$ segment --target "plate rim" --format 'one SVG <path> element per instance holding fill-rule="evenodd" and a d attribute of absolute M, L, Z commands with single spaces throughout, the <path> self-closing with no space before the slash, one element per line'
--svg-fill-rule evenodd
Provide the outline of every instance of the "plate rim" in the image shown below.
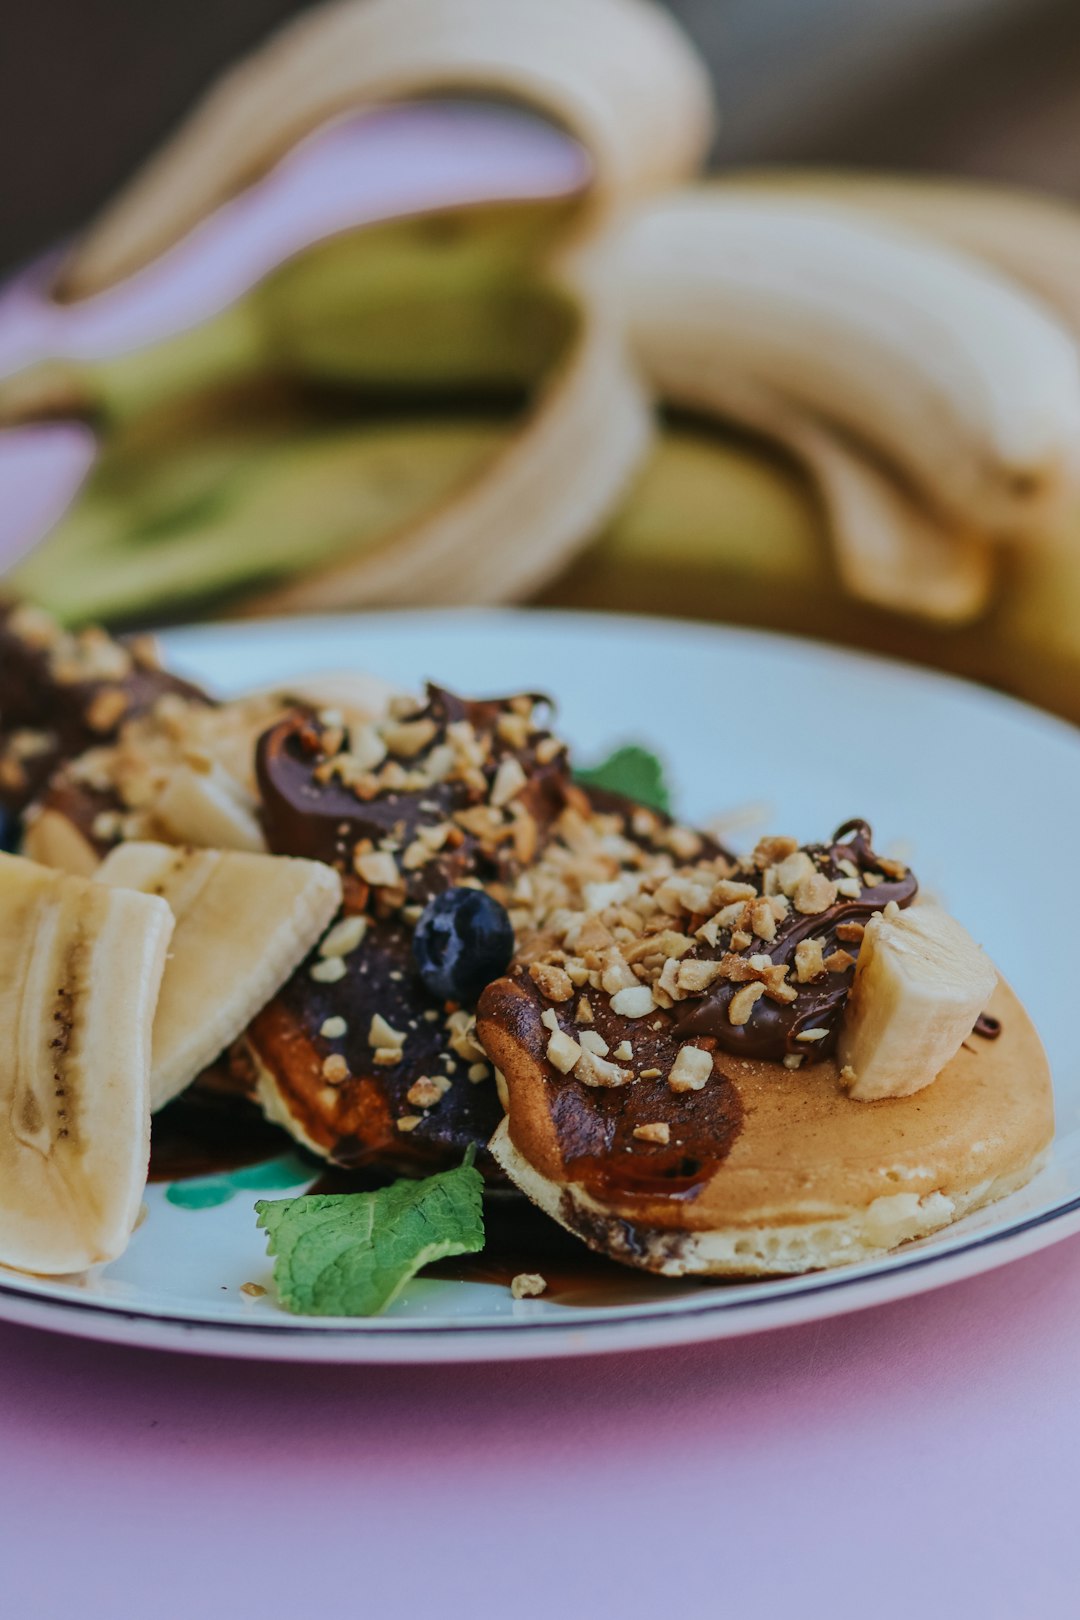
<path fill-rule="evenodd" d="M 923 1293 L 997 1268 L 1080 1232 L 1080 1194 L 942 1249 L 931 1243 L 905 1257 L 815 1273 L 790 1292 L 714 1299 L 687 1309 L 685 1301 L 606 1317 L 583 1309 L 580 1318 L 518 1314 L 498 1320 L 397 1318 L 306 1320 L 217 1319 L 144 1308 L 104 1298 L 56 1298 L 24 1285 L 12 1272 L 0 1277 L 0 1319 L 78 1337 L 154 1348 L 283 1361 L 332 1361 L 376 1364 L 505 1360 L 602 1353 L 729 1338 L 843 1314 Z M 435 624 L 456 628 L 504 627 L 524 620 L 604 634 L 637 633 L 655 636 L 743 642 L 770 653 L 859 668 L 868 664 L 931 692 L 942 692 L 1036 730 L 1054 743 L 1080 750 L 1080 733 L 1066 720 L 997 689 L 884 654 L 839 646 L 813 637 L 694 619 L 577 610 L 494 606 L 386 610 L 217 621 L 167 627 L 158 632 L 164 644 L 181 642 L 178 660 L 182 667 L 188 649 L 230 638 L 271 643 L 277 638 L 354 632 L 363 628 L 409 631 Z"/>

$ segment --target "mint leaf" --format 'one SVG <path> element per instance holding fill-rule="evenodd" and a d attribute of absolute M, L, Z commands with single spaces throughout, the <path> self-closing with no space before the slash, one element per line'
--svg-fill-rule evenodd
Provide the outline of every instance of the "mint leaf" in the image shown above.
<path fill-rule="evenodd" d="M 384 1309 L 423 1265 L 448 1256 L 479 1251 L 483 1247 L 482 1178 L 472 1164 L 471 1152 L 462 1167 L 419 1181 L 402 1180 L 373 1192 L 338 1195 L 305 1195 L 290 1199 L 257 1202 L 258 1225 L 268 1233 L 268 1251 L 274 1258 L 274 1278 L 281 1303 L 292 1313 L 308 1315 L 370 1316 Z"/>
<path fill-rule="evenodd" d="M 584 787 L 595 787 L 619 794 L 661 812 L 670 813 L 671 801 L 661 762 L 651 751 L 639 745 L 631 744 L 617 749 L 596 766 L 576 769 L 575 778 Z"/>

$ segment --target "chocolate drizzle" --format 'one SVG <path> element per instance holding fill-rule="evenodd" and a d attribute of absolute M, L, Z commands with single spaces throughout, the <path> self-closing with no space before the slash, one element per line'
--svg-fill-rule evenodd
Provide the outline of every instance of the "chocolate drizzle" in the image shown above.
<path fill-rule="evenodd" d="M 434 782 L 418 790 L 381 790 L 365 798 L 337 776 L 319 768 L 334 758 L 327 745 L 331 730 L 309 712 L 297 711 L 262 736 L 255 757 L 267 846 L 274 852 L 320 860 L 351 876 L 355 846 L 365 838 L 376 848 L 389 839 L 405 850 L 421 830 L 441 826 L 460 812 L 484 803 L 500 763 L 517 757 L 528 780 L 516 803 L 537 831 L 532 844 L 505 836 L 497 846 L 456 823 L 439 855 L 414 871 L 402 870 L 403 903 L 423 905 L 434 895 L 472 876 L 486 883 L 509 881 L 540 848 L 545 833 L 576 791 L 570 783 L 565 749 L 540 762 L 536 748 L 552 734 L 535 730 L 525 748 L 514 748 L 498 736 L 496 728 L 507 700 L 469 701 L 429 684 L 427 705 L 411 719 L 433 721 L 436 729 L 431 742 L 416 755 L 398 760 L 402 767 L 421 771 L 435 749 L 445 743 L 449 726 L 465 720 L 491 745 L 488 760 L 473 785 L 460 780 Z"/>
<path fill-rule="evenodd" d="M 799 987 L 796 1001 L 782 1004 L 763 996 L 744 1025 L 732 1025 L 728 1013 L 739 983 L 719 982 L 704 998 L 682 1003 L 675 1011 L 674 1028 L 683 1041 L 710 1035 L 721 1049 L 738 1056 L 778 1061 L 791 1053 L 819 1059 L 833 1052 L 844 1005 L 855 973 L 854 965 L 841 972 L 830 971 Z M 912 903 L 919 887 L 910 869 L 901 876 L 886 876 L 871 845 L 871 830 L 866 822 L 856 819 L 842 824 L 830 844 L 806 847 L 823 876 L 835 882 L 849 876 L 839 862 L 848 862 L 859 870 L 860 897 L 840 897 L 823 912 L 805 915 L 792 908 L 778 924 L 776 938 L 766 944 L 756 940 L 742 955 L 765 950 L 775 964 L 789 966 L 788 982 L 795 984 L 795 952 L 800 943 L 811 938 L 822 940 L 824 955 L 841 948 L 857 961 L 859 942 L 837 939 L 837 927 L 846 923 L 864 923 L 891 901 L 904 908 Z M 811 1043 L 798 1041 L 800 1031 L 826 1029 L 826 1038 Z M 762 875 L 749 872 L 744 880 L 762 892 Z M 882 879 L 874 885 L 865 883 L 868 871 Z M 720 954 L 702 951 L 701 956 Z"/>

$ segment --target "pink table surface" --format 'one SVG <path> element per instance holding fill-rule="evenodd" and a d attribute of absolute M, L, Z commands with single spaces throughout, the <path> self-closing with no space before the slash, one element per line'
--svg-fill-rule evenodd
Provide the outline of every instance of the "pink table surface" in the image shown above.
<path fill-rule="evenodd" d="M 219 1361 L 101 1347 L 22 1329 L 0 1328 L 0 1612 L 17 1620 L 325 1616 L 542 1617 L 782 1617 L 1057 1617 L 1080 1613 L 1080 1558 L 1076 1553 L 1080 1463 L 1080 1238 L 1032 1258 L 928 1296 L 813 1326 L 722 1344 L 573 1362 L 437 1369 L 322 1369 Z"/>

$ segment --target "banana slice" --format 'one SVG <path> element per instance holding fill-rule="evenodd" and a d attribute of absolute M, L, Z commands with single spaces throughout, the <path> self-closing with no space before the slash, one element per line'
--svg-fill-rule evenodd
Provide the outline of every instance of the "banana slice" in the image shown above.
<path fill-rule="evenodd" d="M 157 816 L 169 833 L 182 842 L 203 848 L 253 852 L 265 851 L 265 841 L 256 814 L 256 800 L 216 761 L 204 772 L 183 763 L 174 768 L 163 791 L 154 808 Z"/>
<path fill-rule="evenodd" d="M 0 858 L 0 954 L 0 1022 L 5 1038 L 0 1070 L 0 1263 L 44 1274 L 68 1274 L 121 1255 L 135 1227 L 146 1178 L 150 1139 L 149 1085 L 152 1024 L 174 919 L 161 898 L 115 890 L 5 854 Z"/>
<path fill-rule="evenodd" d="M 283 707 L 289 703 L 307 704 L 318 710 L 329 709 L 338 711 L 346 725 L 374 723 L 386 717 L 394 699 L 405 695 L 404 690 L 376 675 L 363 671 L 334 670 L 299 676 L 294 679 L 255 689 L 247 697 L 264 697 L 279 700 Z"/>
<path fill-rule="evenodd" d="M 245 1028 L 311 949 L 341 904 L 341 880 L 332 868 L 313 861 L 229 851 L 180 849 L 160 844 L 129 842 L 114 849 L 98 869 L 96 880 L 122 890 L 142 890 L 163 897 L 175 919 L 176 929 L 153 1028 L 153 1061 L 150 1083 L 151 1106 L 156 1112 L 174 1097 Z"/>
<path fill-rule="evenodd" d="M 998 975 L 992 963 L 959 922 L 937 906 L 925 902 L 901 911 L 894 903 L 868 921 L 837 1047 L 842 1078 L 851 1097 L 862 1102 L 909 1095 L 929 1085 L 959 1050 L 995 990 Z"/>

